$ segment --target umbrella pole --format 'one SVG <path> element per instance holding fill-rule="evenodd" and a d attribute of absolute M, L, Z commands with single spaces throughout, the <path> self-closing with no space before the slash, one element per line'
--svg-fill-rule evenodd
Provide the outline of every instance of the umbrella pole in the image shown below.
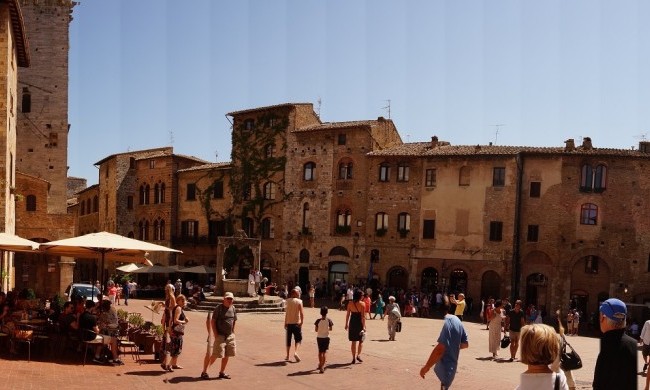
<path fill-rule="evenodd" d="M 105 253 L 103 250 L 101 253 L 101 267 L 102 265 L 101 272 L 102 277 L 101 282 L 101 292 L 103 295 L 105 290 L 104 287 L 105 280 L 104 273 L 104 269 Z"/>

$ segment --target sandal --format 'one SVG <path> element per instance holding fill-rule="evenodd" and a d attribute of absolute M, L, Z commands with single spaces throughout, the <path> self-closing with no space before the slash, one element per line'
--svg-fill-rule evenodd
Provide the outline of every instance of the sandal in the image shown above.
<path fill-rule="evenodd" d="M 173 365 L 172 368 L 175 369 L 183 369 L 184 367 L 176 365 Z"/>
<path fill-rule="evenodd" d="M 222 372 L 220 373 L 219 374 L 218 379 L 231 379 L 231 377 L 229 375 Z"/>

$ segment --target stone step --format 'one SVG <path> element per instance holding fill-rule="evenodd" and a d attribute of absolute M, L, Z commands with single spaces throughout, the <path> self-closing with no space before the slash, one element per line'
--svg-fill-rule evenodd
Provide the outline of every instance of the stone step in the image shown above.
<path fill-rule="evenodd" d="M 259 313 L 276 313 L 283 312 L 282 299 L 275 296 L 265 296 L 263 303 L 259 303 L 258 298 L 254 297 L 236 297 L 233 303 L 238 313 L 254 312 Z M 197 311 L 213 311 L 215 307 L 223 302 L 223 298 L 219 296 L 209 296 L 203 301 L 197 305 L 192 306 L 191 309 Z"/>

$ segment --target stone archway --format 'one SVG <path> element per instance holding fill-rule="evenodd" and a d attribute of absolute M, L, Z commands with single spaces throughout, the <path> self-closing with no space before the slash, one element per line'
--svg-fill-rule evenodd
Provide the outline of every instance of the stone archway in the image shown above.
<path fill-rule="evenodd" d="M 502 280 L 498 273 L 492 270 L 487 270 L 489 271 L 484 272 L 481 279 L 481 297 L 486 299 L 491 297 L 497 299 L 501 297 L 501 290 Z"/>
<path fill-rule="evenodd" d="M 459 268 L 456 268 L 451 272 L 449 282 L 449 287 L 448 291 L 455 294 L 459 293 L 463 293 L 467 294 L 467 288 L 468 276 L 467 272 Z"/>
<path fill-rule="evenodd" d="M 404 267 L 399 266 L 395 266 L 390 269 L 387 273 L 387 287 L 398 289 L 402 289 L 407 290 L 408 288 L 408 273 Z"/>
<path fill-rule="evenodd" d="M 224 267 L 224 260 L 226 248 L 233 246 L 240 250 L 246 247 L 250 248 L 253 257 L 252 264 L 255 268 L 260 269 L 261 267 L 261 240 L 258 238 L 249 238 L 242 229 L 236 231 L 234 235 L 230 237 L 226 237 L 222 236 L 218 237 L 217 254 L 217 262 L 215 280 L 215 294 L 223 294 L 223 281 L 225 280 Z"/>
<path fill-rule="evenodd" d="M 438 289 L 438 277 L 439 275 L 437 270 L 432 267 L 428 267 L 423 270 L 421 276 L 421 285 L 420 287 L 422 291 L 425 291 L 430 293 L 433 292 L 435 293 Z"/>
<path fill-rule="evenodd" d="M 548 310 L 550 306 L 552 298 L 548 286 L 549 277 L 553 274 L 553 264 L 550 257 L 545 253 L 541 251 L 534 251 L 527 254 L 522 261 L 522 269 L 521 276 L 524 283 L 521 287 L 520 291 L 515 291 L 515 296 L 522 296 L 522 300 L 526 306 L 529 304 L 534 304 L 537 306 L 543 306 Z"/>
<path fill-rule="evenodd" d="M 610 285 L 610 269 L 606 261 L 601 257 L 594 255 L 587 255 L 579 258 L 575 262 L 571 271 L 571 291 L 582 291 L 585 298 L 583 298 L 583 307 L 588 312 L 598 312 L 599 299 L 603 298 L 607 299 L 609 297 Z"/>

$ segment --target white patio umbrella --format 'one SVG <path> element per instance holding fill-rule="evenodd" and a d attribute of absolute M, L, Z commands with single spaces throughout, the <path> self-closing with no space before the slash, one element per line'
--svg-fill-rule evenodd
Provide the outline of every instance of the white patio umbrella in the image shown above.
<path fill-rule="evenodd" d="M 13 234 L 4 232 L 0 232 L 0 250 L 18 252 L 33 252 L 39 248 L 39 243 L 29 240 L 25 239 Z"/>
<path fill-rule="evenodd" d="M 39 250 L 46 254 L 57 256 L 66 256 L 84 258 L 101 259 L 102 275 L 101 281 L 103 290 L 104 277 L 103 273 L 105 260 L 130 261 L 136 261 L 146 264 L 151 262 L 144 256 L 149 252 L 169 252 L 182 253 L 181 251 L 166 247 L 138 240 L 107 232 L 100 232 L 98 233 L 92 233 L 81 236 L 44 243 L 40 244 Z"/>
<path fill-rule="evenodd" d="M 155 265 L 151 266 L 147 266 L 141 267 L 136 270 L 135 270 L 130 273 L 139 274 L 144 274 L 165 273 L 172 273 L 177 272 L 176 270 L 172 268 L 159 265 Z"/>
<path fill-rule="evenodd" d="M 127 273 L 130 273 L 139 269 L 141 267 L 134 263 L 130 263 L 119 267 L 116 267 L 116 270 Z"/>
<path fill-rule="evenodd" d="M 216 272 L 216 268 L 203 265 L 200 265 L 196 266 L 180 269 L 179 272 L 184 273 L 206 274 L 215 274 Z"/>

